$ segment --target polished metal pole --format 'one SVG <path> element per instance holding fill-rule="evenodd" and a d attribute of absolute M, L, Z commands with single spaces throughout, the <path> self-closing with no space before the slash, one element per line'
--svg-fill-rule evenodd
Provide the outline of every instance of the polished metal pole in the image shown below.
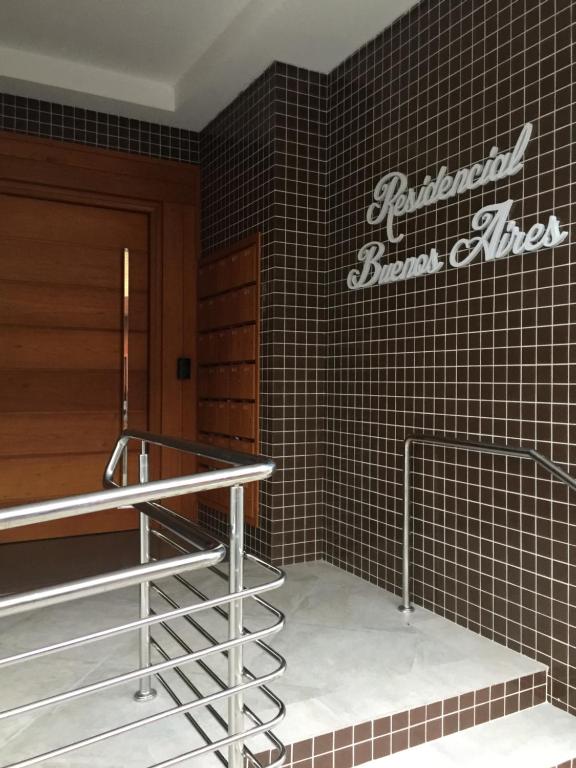
<path fill-rule="evenodd" d="M 403 530 L 402 553 L 402 602 L 398 609 L 404 613 L 410 613 L 414 611 L 414 608 L 410 601 L 410 531 L 411 487 L 411 446 L 412 442 L 409 437 L 405 442 L 404 447 L 404 487 L 403 510 Z"/>
<path fill-rule="evenodd" d="M 123 431 L 128 430 L 129 388 L 129 312 L 130 288 L 130 256 L 128 248 L 124 248 L 123 259 L 123 292 L 122 315 L 122 388 L 121 421 Z M 128 486 L 128 446 L 126 446 L 122 456 L 122 486 Z"/>
<path fill-rule="evenodd" d="M 146 514 L 140 513 L 140 559 L 141 565 L 150 562 L 150 526 L 149 519 Z M 150 626 L 143 626 L 139 631 L 139 647 L 140 669 L 148 668 L 151 664 Z M 147 676 L 140 679 L 139 689 L 133 697 L 139 702 L 151 700 L 156 696 L 156 692 L 152 685 L 152 676 Z M 140 594 L 140 619 L 147 619 L 150 615 L 150 581 L 145 581 L 140 584 L 139 590 Z M 142 484 L 147 483 L 149 479 L 149 467 L 147 443 L 142 440 L 139 461 L 139 479 Z"/>
<path fill-rule="evenodd" d="M 229 592 L 232 593 L 241 592 L 243 587 L 244 541 L 244 486 L 236 485 L 230 488 Z M 228 700 L 228 730 L 229 736 L 243 732 L 243 713 L 244 707 L 243 692 L 232 694 Z M 239 645 L 228 650 L 228 682 L 230 689 L 243 683 L 243 647 Z M 243 635 L 243 599 L 231 600 L 229 611 L 229 640 L 235 640 Z M 237 742 L 230 745 L 228 749 L 228 768 L 243 768 L 243 742 Z"/>

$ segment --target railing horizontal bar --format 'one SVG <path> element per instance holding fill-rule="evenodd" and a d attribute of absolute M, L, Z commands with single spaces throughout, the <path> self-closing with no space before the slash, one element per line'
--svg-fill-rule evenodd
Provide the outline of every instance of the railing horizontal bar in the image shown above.
<path fill-rule="evenodd" d="M 161 626 L 165 629 L 170 636 L 184 651 L 189 652 L 192 650 L 186 642 L 174 629 L 169 627 L 163 622 Z M 206 674 L 223 689 L 227 688 L 227 683 L 213 670 L 204 662 L 199 661 L 198 663 Z M 195 695 L 201 695 L 199 690 L 182 670 L 175 668 L 175 671 L 184 683 L 188 685 Z M 265 686 L 260 686 L 260 691 L 274 704 L 279 706 L 281 702 L 276 695 Z M 262 724 L 262 720 L 249 706 L 244 704 L 244 712 L 257 724 Z M 212 713 L 222 727 L 227 730 L 227 722 L 215 709 Z M 152 640 L 153 644 L 156 649 L 165 659 L 169 656 L 157 640 Z M 281 742 L 271 734 L 266 733 L 267 737 L 279 747 L 283 746 Z M 244 666 L 243 673 L 253 679 L 257 677 L 248 669 Z M 277 654 L 277 660 L 282 661 L 282 657 Z M 251 751 L 246 747 L 248 753 Z M 213 708 L 208 707 L 209 710 Z"/>
<path fill-rule="evenodd" d="M 113 737 L 127 733 L 143 726 L 158 722 L 169 717 L 189 711 L 223 699 L 237 692 L 254 688 L 279 676 L 284 670 L 285 666 L 253 681 L 249 681 L 238 686 L 209 695 L 200 700 L 188 703 L 109 730 L 45 753 L 8 765 L 3 768 L 27 768 L 42 762 L 103 741 Z M 251 735 L 252 731 L 245 731 L 221 742 L 215 742 L 209 746 L 193 751 L 193 755 L 206 753 Z M 271 727 L 282 720 L 286 711 L 282 704 L 282 710 L 271 720 L 257 730 L 252 729 L 254 734 Z M 151 667 L 143 673 L 149 674 Z"/>
<path fill-rule="evenodd" d="M 263 733 L 280 753 L 278 760 L 270 765 L 279 765 L 285 757 L 286 749 L 284 745 L 271 730 Z M 174 690 L 161 674 L 156 677 L 168 694 L 179 707 L 183 703 Z M 177 667 L 173 669 L 182 681 L 195 695 L 199 695 L 199 690 L 182 670 Z M 185 717 L 207 743 L 212 743 L 203 728 L 190 713 L 185 713 Z M 222 727 L 227 730 L 227 722 L 212 705 L 207 705 L 207 708 Z M 268 725 L 245 704 L 245 714 L 257 725 Z M 252 750 L 244 744 L 244 751 L 251 764 L 260 768 L 260 764 Z M 280 711 L 281 701 L 265 686 L 261 686 L 260 690 L 270 693 L 270 697 Z M 156 651 L 165 657 L 169 656 L 157 641 L 152 641 Z M 228 766 L 228 761 L 220 750 L 216 750 L 215 754 L 222 764 Z"/>
<path fill-rule="evenodd" d="M 102 510 L 180 496 L 264 479 L 269 476 L 272 470 L 268 464 L 252 464 L 247 466 L 240 466 L 210 471 L 182 477 L 153 481 L 149 483 L 110 488 L 100 491 L 2 509 L 0 513 L 0 530 L 4 530 L 30 524 L 60 519 L 97 512 Z"/>
<path fill-rule="evenodd" d="M 285 615 L 278 609 L 257 595 L 253 595 L 253 599 L 266 610 L 274 616 L 283 620 L 285 619 Z M 173 577 L 180 583 L 195 594 L 200 597 L 204 594 L 201 591 L 192 585 L 189 581 L 179 574 L 178 574 Z M 228 619 L 228 614 L 221 606 L 215 606 L 214 609 L 223 619 Z M 245 626 L 243 630 L 247 633 L 251 632 Z"/>
<path fill-rule="evenodd" d="M 52 653 L 66 650 L 70 648 L 102 640 L 146 626 L 157 624 L 163 621 L 169 621 L 190 614 L 198 613 L 205 610 L 210 610 L 239 598 L 244 599 L 254 598 L 258 595 L 276 588 L 281 585 L 272 582 L 270 583 L 248 588 L 240 593 L 231 593 L 215 598 L 207 599 L 200 603 L 188 606 L 179 607 L 175 610 L 137 620 L 82 636 L 40 648 L 22 652 L 18 654 L 0 659 L 0 667 L 29 660 Z"/>
<path fill-rule="evenodd" d="M 187 653 L 193 652 L 192 647 L 172 628 L 167 623 L 162 622 L 160 626 L 164 629 L 171 638 L 180 646 L 181 650 Z M 219 685 L 222 690 L 228 686 L 217 673 L 209 667 L 209 665 L 204 661 L 200 659 L 197 663 L 203 671 L 215 682 Z M 223 727 L 227 730 L 227 721 L 216 712 L 215 716 Z M 162 656 L 165 652 L 157 639 L 153 640 L 153 644 Z M 195 694 L 201 696 L 200 692 L 190 680 L 189 685 Z M 215 643 L 216 639 L 211 636 L 210 640 Z M 194 622 L 194 627 L 199 627 L 198 622 Z M 186 677 L 181 670 L 180 675 Z"/>
<path fill-rule="evenodd" d="M 244 555 L 245 559 L 274 574 L 275 580 L 269 583 L 268 589 L 272 590 L 281 586 L 285 583 L 286 577 L 285 572 L 273 565 L 245 551 Z M 151 532 L 152 535 L 168 544 L 178 551 L 185 552 L 185 548 L 175 542 L 154 528 Z M 223 580 L 228 581 L 228 574 L 224 571 L 220 570 L 217 566 L 212 566 L 207 569 Z M 260 599 L 257 601 L 266 608 L 275 612 L 276 610 L 266 600 Z M 204 600 L 208 599 L 205 594 L 188 584 L 188 588 L 193 591 Z"/>
<path fill-rule="evenodd" d="M 199 690 L 182 670 L 177 667 L 174 670 L 182 681 L 195 695 L 199 695 Z M 285 746 L 270 730 L 263 733 L 275 747 L 282 752 L 282 758 L 285 754 Z M 162 676 L 158 675 L 158 679 L 168 693 L 179 706 L 182 702 L 177 694 Z M 245 705 L 244 710 L 247 717 L 257 725 L 264 725 L 264 721 L 249 707 Z M 212 705 L 207 705 L 207 708 L 223 728 L 227 730 L 227 722 Z M 268 698 L 280 709 L 281 701 L 266 686 L 262 685 L 260 690 L 269 694 Z M 244 748 L 246 756 L 254 766 L 261 766 L 255 755 L 246 744 Z M 187 712 L 186 717 L 199 732 L 203 730 L 199 723 Z M 164 658 L 169 656 L 158 642 L 153 640 L 154 647 Z M 228 765 L 228 761 L 220 751 L 216 751 L 216 756 L 224 765 Z M 202 736 L 208 742 L 209 738 Z"/>
<path fill-rule="evenodd" d="M 198 698 L 202 697 L 200 689 L 195 686 L 187 675 L 179 667 L 175 667 L 173 671 L 179 678 Z M 181 706 L 183 702 L 176 693 L 167 681 L 162 675 L 157 675 L 156 677 L 177 706 Z M 189 713 L 185 713 L 185 716 L 195 730 L 200 734 L 207 744 L 211 743 L 211 740 L 206 732 L 194 717 Z M 213 705 L 209 704 L 205 707 L 221 726 L 223 722 L 226 729 L 226 724 L 224 720 Z M 168 654 L 156 640 L 152 637 L 151 642 L 152 647 L 165 659 L 170 658 Z M 216 756 L 224 765 L 228 765 L 228 761 L 220 751 L 216 751 Z"/>
<path fill-rule="evenodd" d="M 188 623 L 207 640 L 213 644 L 217 644 L 217 639 L 204 627 L 190 616 L 187 615 L 182 618 Z M 281 662 L 283 657 L 275 651 L 263 641 L 257 641 L 257 645 L 276 661 Z M 179 605 L 167 593 L 154 583 L 151 583 L 151 586 L 157 594 L 173 607 Z M 161 626 L 175 639 L 180 643 L 184 650 L 190 651 L 187 645 L 177 634 L 174 630 L 162 622 Z M 268 607 L 275 617 L 281 621 L 286 620 L 282 612 L 266 603 L 266 607 Z M 208 674 L 210 674 L 217 683 L 223 686 L 227 685 L 216 674 L 213 670 L 209 669 Z M 215 608 L 222 617 L 227 619 L 227 614 L 220 609 Z M 254 676 L 250 670 L 244 667 L 243 673 L 249 675 Z M 243 630 L 246 634 L 250 634 L 250 632 L 245 626 Z M 227 655 L 224 650 L 224 655 Z"/>
<path fill-rule="evenodd" d="M 262 465 L 269 467 L 269 475 L 275 470 L 275 463 L 270 459 L 261 455 L 244 453 L 213 445 L 209 445 L 169 436 L 160 436 L 150 432 L 135 430 L 127 430 L 122 432 L 108 466 L 106 475 L 111 479 L 114 473 L 115 466 L 118 460 L 113 464 L 116 454 L 121 455 L 125 447 L 131 439 L 186 453 L 216 460 L 233 465 L 241 466 Z M 108 469 L 113 466 L 112 472 L 110 475 Z"/>
<path fill-rule="evenodd" d="M 199 734 L 206 744 L 213 744 L 207 733 L 201 725 L 190 712 L 185 712 L 184 716 L 197 733 Z M 177 706 L 182 706 L 184 702 L 176 693 L 164 677 L 165 676 L 158 674 L 156 679 Z M 221 751 L 217 750 L 215 752 L 216 756 L 225 767 L 229 764 Z M 183 674 L 177 666 L 173 671 L 179 676 Z M 217 712 L 212 705 L 207 705 L 208 711 Z M 152 645 L 159 651 L 158 644 L 152 641 Z"/>
<path fill-rule="evenodd" d="M 65 702 L 115 686 L 171 669 L 176 666 L 190 663 L 209 655 L 220 653 L 231 648 L 243 645 L 274 634 L 283 628 L 284 619 L 271 626 L 238 638 L 224 641 L 216 646 L 207 648 L 161 663 L 149 666 L 142 670 L 140 669 L 59 694 L 8 710 L 0 712 L 0 721 L 49 706 Z"/>
<path fill-rule="evenodd" d="M 223 542 L 202 529 L 199 525 L 157 502 L 145 502 L 133 505 L 136 509 L 146 515 L 152 520 L 158 523 L 164 528 L 180 538 L 188 545 L 197 550 L 204 550 L 219 545 Z"/>
<path fill-rule="evenodd" d="M 267 655 L 280 664 L 284 663 L 283 657 L 263 640 L 257 640 L 256 645 L 262 649 Z M 197 622 L 185 615 L 184 620 L 193 625 L 194 629 L 211 642 L 216 642 L 216 638 Z M 209 676 L 223 688 L 227 684 L 203 661 L 197 662 Z M 162 622 L 162 626 L 185 651 L 188 645 L 177 633 Z M 281 703 L 277 696 L 266 686 L 261 686 L 259 690 L 274 704 Z M 276 616 L 284 619 L 283 613 L 260 598 L 255 596 L 254 599 L 260 603 Z M 178 604 L 156 585 L 152 584 L 152 586 L 169 605 L 175 606 Z M 271 733 L 266 732 L 266 737 L 280 748 L 284 749 L 284 745 Z M 245 704 L 245 711 L 255 722 L 259 720 L 256 714 Z M 244 665 L 242 673 L 252 679 L 256 679 L 255 674 Z M 227 620 L 228 614 L 220 608 L 216 607 L 214 609 L 223 618 Z M 201 591 L 184 581 L 184 585 L 190 590 L 202 595 Z M 244 632 L 250 632 L 245 627 Z"/>
<path fill-rule="evenodd" d="M 285 582 L 285 573 L 274 566 L 268 564 L 256 557 L 245 553 L 245 557 L 258 564 L 263 566 L 277 574 L 277 578 L 274 582 L 270 582 L 271 588 L 276 588 Z M 285 617 L 283 613 L 266 601 L 257 595 L 253 595 L 253 599 L 272 615 L 284 621 Z M 181 576 L 177 575 L 175 579 L 203 601 L 208 600 L 208 596 Z M 256 644 L 269 656 L 277 661 L 281 661 L 283 657 L 261 639 Z M 226 621 L 228 620 L 228 613 L 219 606 L 214 606 L 213 610 Z M 211 643 L 213 639 L 203 627 L 199 627 L 193 622 L 195 628 L 203 634 Z M 218 571 L 217 567 L 213 567 L 209 569 L 225 579 L 225 574 Z M 164 597 L 168 603 L 174 607 L 178 605 L 172 598 Z M 180 546 L 169 540 L 165 540 L 169 543 L 178 551 L 182 549 Z M 249 669 L 244 668 L 244 673 L 250 675 L 252 674 Z M 191 624 L 192 620 L 185 616 L 185 620 Z M 158 586 L 153 584 L 152 587 L 158 590 Z M 244 632 L 249 633 L 248 629 L 244 627 Z"/>
<path fill-rule="evenodd" d="M 276 589 L 283 585 L 286 579 L 285 573 L 280 569 L 265 562 L 254 556 L 245 553 L 245 558 L 270 571 L 276 576 L 275 580 L 266 583 L 266 589 L 259 590 L 254 596 Z M 178 551 L 183 552 L 186 551 L 182 546 L 172 540 L 164 534 L 157 530 L 153 529 L 150 533 L 155 537 L 171 546 Z M 208 601 L 209 599 L 206 594 L 185 580 L 182 585 L 185 586 L 197 596 L 204 601 Z M 275 615 L 283 615 L 278 610 L 266 601 L 260 598 L 256 601 Z M 227 574 L 219 570 L 216 566 L 212 566 L 208 569 L 220 578 L 227 580 Z M 251 592 L 253 588 L 243 590 L 243 594 Z M 220 614 L 227 619 L 229 615 L 225 612 Z"/>
<path fill-rule="evenodd" d="M 222 561 L 227 553 L 225 547 L 221 543 L 211 551 L 200 551 L 181 556 L 153 562 L 78 580 L 59 585 L 0 598 L 0 616 L 10 615 L 104 593 L 139 584 L 152 578 L 166 578 L 182 572 L 204 568 Z"/>
<path fill-rule="evenodd" d="M 192 758 L 202 755 L 227 746 L 236 742 L 268 731 L 284 719 L 286 712 L 283 702 L 280 711 L 272 718 L 265 723 L 259 726 L 255 726 L 240 733 L 229 737 L 224 738 L 212 743 L 212 745 L 193 750 L 178 756 L 154 765 L 150 768 L 170 768 Z M 282 763 L 285 753 L 285 748 L 284 752 L 281 756 L 280 760 L 266 767 L 273 768 Z M 17 768 L 9 766 L 8 768 Z"/>

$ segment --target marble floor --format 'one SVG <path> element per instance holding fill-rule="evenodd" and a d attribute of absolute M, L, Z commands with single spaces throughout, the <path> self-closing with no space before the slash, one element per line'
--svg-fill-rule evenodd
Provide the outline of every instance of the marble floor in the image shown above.
<path fill-rule="evenodd" d="M 286 629 L 270 643 L 289 661 L 286 675 L 271 686 L 288 706 L 288 715 L 276 732 L 287 744 L 348 725 L 536 672 L 544 667 L 420 608 L 407 618 L 397 611 L 397 598 L 324 562 L 287 567 L 287 585 L 269 595 L 269 600 L 287 614 Z M 138 705 L 132 699 L 134 685 L 118 686 L 107 691 L 9 719 L 2 719 L 1 710 L 134 669 L 137 665 L 137 636 L 131 633 L 26 663 L 0 669 L 0 768 L 5 768 L 26 757 L 174 706 L 163 690 L 154 701 Z M 0 657 L 130 620 L 137 615 L 136 590 L 131 589 L 0 621 Z M 37 764 L 62 768 L 132 768 L 153 765 L 204 743 L 181 715 L 82 750 Z M 223 592 L 224 582 L 204 571 L 192 579 L 211 597 Z M 219 689 L 196 664 L 184 669 L 204 695 Z M 181 619 L 170 624 L 195 650 L 207 643 Z M 258 648 L 251 647 L 246 656 L 247 667 L 265 672 L 274 666 Z M 246 624 L 251 630 L 270 624 L 270 619 L 257 605 L 247 605 Z M 226 637 L 226 622 L 213 613 L 202 622 L 219 640 Z M 262 694 L 252 693 L 246 699 L 263 717 L 271 712 Z M 161 628 L 154 631 L 167 651 L 175 656 L 183 652 Z M 200 722 L 213 739 L 225 735 L 207 714 Z M 173 672 L 166 676 L 184 701 L 192 700 Z M 170 579 L 169 593 L 179 602 L 187 599 L 185 590 Z M 225 659 L 211 657 L 210 666 L 219 673 L 225 673 Z M 217 765 L 214 757 L 180 763 Z M 252 570 L 247 577 L 247 584 L 260 582 L 262 575 Z M 259 739 L 253 742 L 255 752 L 264 746 Z M 155 608 L 166 609 L 156 597 Z"/>
<path fill-rule="evenodd" d="M 513 768 L 553 768 L 576 757 L 576 719 L 547 703 L 452 735 L 370 763 L 366 768 L 413 768 L 420 765 L 429 768 L 462 768 L 463 764 L 470 768 Z"/>

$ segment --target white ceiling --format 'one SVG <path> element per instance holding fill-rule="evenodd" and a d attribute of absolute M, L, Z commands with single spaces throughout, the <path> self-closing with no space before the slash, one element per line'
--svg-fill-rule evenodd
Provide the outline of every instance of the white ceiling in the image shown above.
<path fill-rule="evenodd" d="M 414 4 L 417 0 L 0 0 L 0 90 L 200 130 L 275 59 L 321 72 L 328 72 Z"/>

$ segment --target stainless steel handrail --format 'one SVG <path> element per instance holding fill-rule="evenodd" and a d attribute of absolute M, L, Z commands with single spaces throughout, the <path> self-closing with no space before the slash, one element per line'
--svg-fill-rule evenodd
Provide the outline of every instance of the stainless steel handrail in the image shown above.
<path fill-rule="evenodd" d="M 412 447 L 415 443 L 447 447 L 451 447 L 483 453 L 508 456 L 518 458 L 530 458 L 568 486 L 576 490 L 576 479 L 569 474 L 561 467 L 534 449 L 520 446 L 512 446 L 486 442 L 471 441 L 434 435 L 411 435 L 404 441 L 404 488 L 403 511 L 403 555 L 402 578 L 402 602 L 398 609 L 404 613 L 411 613 L 415 607 L 411 604 L 410 585 L 410 552 L 411 518 L 410 514 L 411 506 L 411 471 Z"/>
<path fill-rule="evenodd" d="M 0 530 L 123 506 L 134 506 L 140 513 L 141 565 L 16 595 L 0 598 L 0 617 L 98 594 L 136 584 L 140 585 L 140 619 L 22 652 L 0 659 L 0 668 L 133 631 L 140 632 L 140 663 L 137 669 L 0 712 L 0 721 L 86 696 L 131 681 L 140 682 L 136 700 L 153 698 L 152 679 L 157 679 L 172 698 L 176 707 L 108 730 L 38 755 L 11 764 L 3 768 L 25 768 L 178 714 L 183 714 L 207 744 L 157 764 L 153 768 L 178 764 L 198 755 L 213 751 L 229 768 L 242 768 L 245 758 L 257 766 L 258 762 L 244 740 L 263 732 L 278 754 L 271 766 L 281 765 L 286 750 L 270 729 L 284 717 L 284 705 L 265 685 L 284 672 L 285 660 L 263 641 L 283 628 L 284 616 L 259 596 L 283 584 L 285 576 L 280 570 L 244 552 L 243 484 L 268 477 L 275 465 L 266 458 L 139 431 L 122 432 L 103 474 L 107 490 L 0 510 Z M 231 500 L 228 574 L 214 568 L 226 558 L 227 548 L 208 533 L 157 501 L 221 487 L 229 487 Z M 148 477 L 148 448 L 151 444 L 232 464 L 229 468 L 151 482 Z M 197 568 L 208 568 L 229 581 L 228 594 L 211 599 L 183 577 Z M 131 441 L 140 442 L 139 484 L 119 487 L 114 478 Z M 243 666 L 243 648 L 253 641 L 277 663 L 274 669 L 263 675 L 254 674 Z M 274 617 L 274 623 L 251 632 L 243 624 L 243 604 L 246 599 L 253 599 Z M 243 703 L 244 690 L 257 689 L 276 706 L 276 713 L 266 722 L 252 709 Z M 166 622 L 180 617 L 191 624 L 210 644 L 196 651 Z M 221 690 L 202 697 L 197 687 L 180 668 L 194 661 Z M 228 622 L 228 638 L 220 642 L 194 618 L 211 609 Z M 202 602 L 181 607 L 155 580 L 176 579 Z M 274 576 L 273 580 L 246 589 L 243 584 L 243 566 L 245 558 L 258 563 Z M 227 732 L 226 738 L 211 741 L 192 713 L 203 706 Z M 185 652 L 172 658 L 149 633 L 152 626 L 162 628 Z M 162 673 L 173 670 L 196 697 L 192 702 L 182 702 Z M 176 549 L 176 555 L 159 560 L 150 556 L 150 536 Z M 207 661 L 221 653 L 229 660 L 227 681 L 212 671 Z M 169 610 L 157 611 L 150 607 L 150 587 L 168 603 Z M 214 701 L 228 701 L 228 721 L 213 706 Z M 163 661 L 151 662 L 151 648 L 157 649 Z M 228 747 L 228 760 L 219 750 Z"/>
<path fill-rule="evenodd" d="M 246 467 L 252 467 L 256 466 L 268 476 L 275 470 L 275 464 L 271 459 L 257 454 L 248 454 L 212 445 L 208 445 L 174 437 L 157 435 L 149 432 L 138 430 L 128 430 L 122 432 L 106 468 L 104 475 L 105 484 L 111 482 L 116 468 L 123 454 L 124 449 L 131 440 L 135 440 L 162 447 L 176 450 L 180 452 L 220 461 L 228 464 Z"/>
<path fill-rule="evenodd" d="M 64 584 L 0 598 L 0 616 L 7 616 L 37 608 L 43 608 L 76 599 L 88 597 L 120 589 L 147 581 L 153 577 L 166 578 L 183 572 L 211 566 L 220 562 L 226 557 L 226 548 L 221 544 L 208 551 L 203 551 L 152 563 L 111 572 L 106 574 L 77 580 Z"/>

